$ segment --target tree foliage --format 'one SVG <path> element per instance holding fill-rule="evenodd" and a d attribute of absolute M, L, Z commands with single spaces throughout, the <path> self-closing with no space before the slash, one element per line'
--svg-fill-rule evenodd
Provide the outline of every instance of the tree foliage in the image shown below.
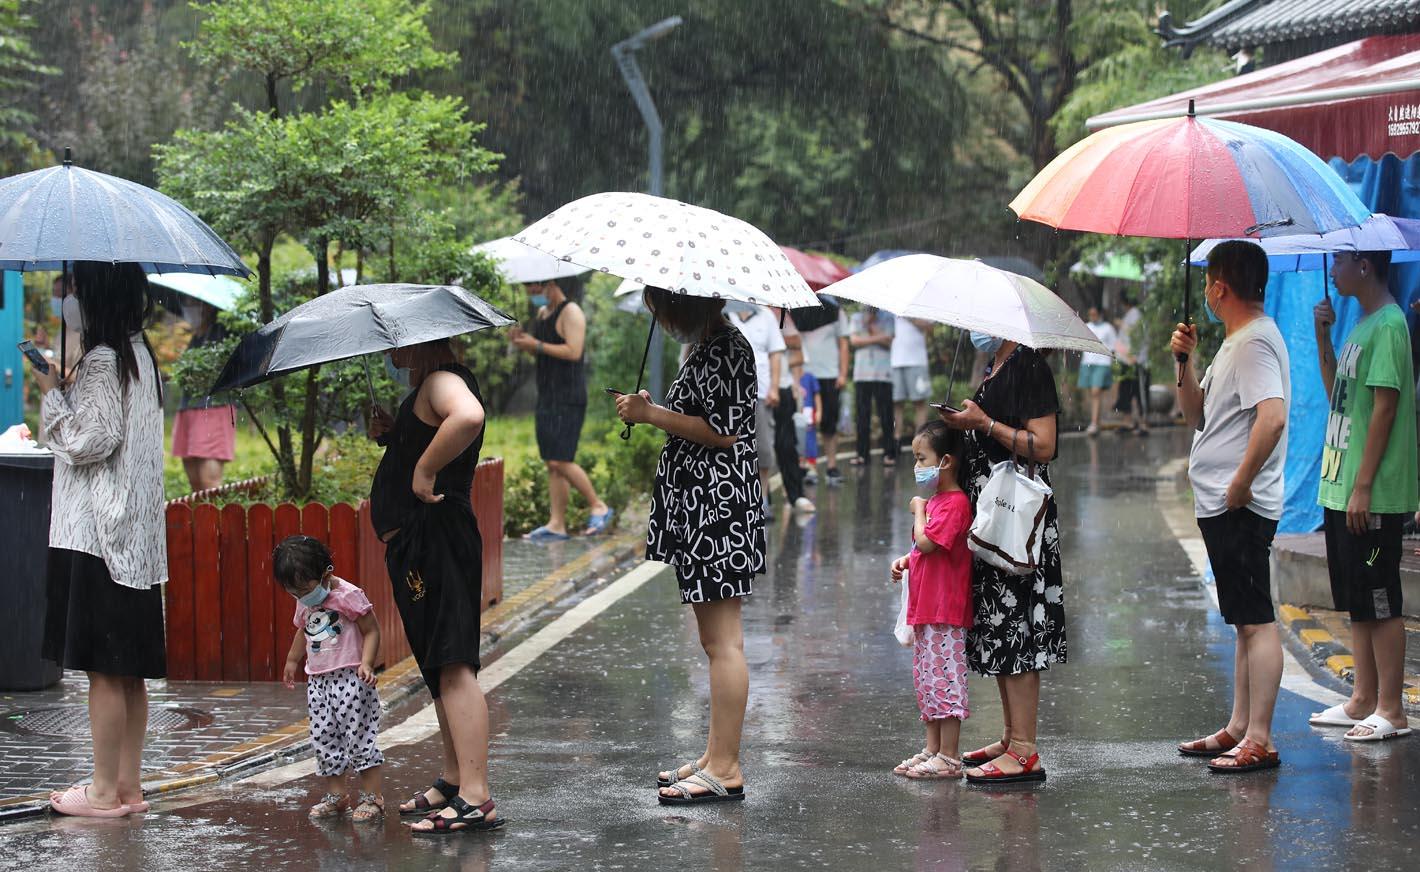
<path fill-rule="evenodd" d="M 202 5 L 207 17 L 191 50 L 204 64 L 257 74 L 268 84 L 265 111 L 235 107 L 233 119 L 219 131 L 181 131 L 170 144 L 155 149 L 164 189 L 209 219 L 218 231 L 257 252 L 258 285 L 246 317 L 228 325 L 236 335 L 250 331 L 299 303 L 329 291 L 332 247 L 354 253 L 365 277 L 420 281 L 460 281 L 474 290 L 498 289 L 499 281 L 489 265 L 466 254 L 468 243 L 452 238 L 452 224 L 422 206 L 418 194 L 433 187 L 456 186 L 495 169 L 500 156 L 475 144 L 479 126 L 468 120 L 462 99 L 388 87 L 394 78 L 451 60 L 435 51 L 423 19 L 427 5 L 381 0 L 333 4 L 286 0 L 233 0 Z M 288 495 L 300 498 L 310 492 L 315 454 L 334 429 L 359 417 L 363 365 L 350 363 L 314 368 L 241 395 L 274 455 Z M 308 111 L 283 111 L 277 86 L 287 81 L 298 90 L 322 79 L 349 86 L 349 94 Z M 315 263 L 314 276 L 299 273 L 275 282 L 271 253 L 283 233 L 302 241 Z M 190 382 L 211 375 L 211 357 L 231 348 L 195 351 L 197 359 L 185 371 Z"/>
<path fill-rule="evenodd" d="M 27 106 L 36 79 L 53 75 L 54 69 L 42 64 L 29 36 L 35 23 L 29 7 L 33 4 L 28 0 L 0 0 L 0 176 L 38 167 L 43 158 L 40 148 L 33 135 L 36 116 Z"/>

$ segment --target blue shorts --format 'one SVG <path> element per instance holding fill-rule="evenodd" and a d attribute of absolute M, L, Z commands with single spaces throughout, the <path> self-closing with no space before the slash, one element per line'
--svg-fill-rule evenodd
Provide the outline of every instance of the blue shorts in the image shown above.
<path fill-rule="evenodd" d="M 1078 388 L 1097 388 L 1104 389 L 1112 386 L 1112 368 L 1108 365 L 1085 364 L 1080 367 L 1078 382 Z"/>

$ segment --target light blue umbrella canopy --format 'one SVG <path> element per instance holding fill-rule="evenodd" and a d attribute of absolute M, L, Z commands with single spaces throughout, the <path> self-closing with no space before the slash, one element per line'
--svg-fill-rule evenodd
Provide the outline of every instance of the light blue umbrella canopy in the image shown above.
<path fill-rule="evenodd" d="M 150 285 L 173 292 L 180 297 L 177 303 L 181 305 L 181 298 L 191 298 L 223 311 L 230 311 L 234 309 L 243 291 L 243 286 L 235 280 L 225 275 L 211 275 L 188 273 L 165 273 L 163 274 L 150 274 L 148 278 Z"/>
<path fill-rule="evenodd" d="M 76 167 L 67 158 L 62 165 L 0 179 L 0 269 L 20 271 L 61 270 L 66 262 L 85 261 L 138 263 L 146 273 L 195 273 L 236 275 L 243 278 L 252 274 L 235 251 L 190 210 L 160 192 L 127 180 Z"/>
<path fill-rule="evenodd" d="M 1382 214 L 1371 215 L 1360 227 L 1345 228 L 1321 235 L 1303 234 L 1244 240 L 1260 245 L 1267 254 L 1270 272 L 1304 272 L 1329 268 L 1332 256 L 1338 252 L 1375 251 L 1392 251 L 1392 263 L 1420 262 L 1420 220 L 1390 217 Z M 1194 266 L 1206 266 L 1209 254 L 1224 239 L 1208 239 L 1194 249 L 1189 258 Z"/>

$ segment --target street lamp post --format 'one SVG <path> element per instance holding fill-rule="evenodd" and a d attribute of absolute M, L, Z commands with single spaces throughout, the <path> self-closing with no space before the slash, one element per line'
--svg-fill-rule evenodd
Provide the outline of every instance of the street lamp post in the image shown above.
<path fill-rule="evenodd" d="M 635 52 L 654 40 L 664 37 L 683 22 L 679 15 L 669 17 L 646 28 L 613 46 L 611 52 L 641 114 L 648 133 L 649 161 L 649 193 L 655 196 L 663 196 L 662 176 L 663 126 L 635 57 Z M 650 360 L 649 389 L 654 399 L 659 400 L 663 397 L 663 382 L 664 334 L 653 322 L 653 336 Z"/>

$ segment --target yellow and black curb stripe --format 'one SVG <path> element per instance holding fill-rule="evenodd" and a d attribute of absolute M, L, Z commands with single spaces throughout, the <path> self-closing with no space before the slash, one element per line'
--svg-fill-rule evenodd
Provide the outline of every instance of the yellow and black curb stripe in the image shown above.
<path fill-rule="evenodd" d="M 602 579 L 596 570 L 613 567 L 635 556 L 644 542 L 644 533 L 634 530 L 619 533 L 525 589 L 490 607 L 481 617 L 483 647 L 490 647 L 542 610 L 553 605 L 569 593 L 597 584 Z M 175 765 L 144 786 L 145 796 L 157 796 L 216 783 L 235 774 L 262 767 L 282 759 L 290 760 L 304 752 L 308 743 L 309 720 L 303 719 L 261 737 L 245 741 L 199 760 Z M 412 656 L 380 672 L 381 709 L 386 712 L 420 690 L 424 681 Z M 48 793 L 0 800 L 0 824 L 43 815 L 48 812 Z"/>
<path fill-rule="evenodd" d="M 1354 660 L 1351 651 L 1325 628 L 1304 608 L 1283 604 L 1278 609 L 1278 619 L 1302 648 L 1306 650 L 1317 665 L 1345 684 L 1352 684 L 1354 676 Z M 1408 707 L 1420 707 L 1420 678 L 1407 675 L 1403 689 L 1404 701 Z"/>

